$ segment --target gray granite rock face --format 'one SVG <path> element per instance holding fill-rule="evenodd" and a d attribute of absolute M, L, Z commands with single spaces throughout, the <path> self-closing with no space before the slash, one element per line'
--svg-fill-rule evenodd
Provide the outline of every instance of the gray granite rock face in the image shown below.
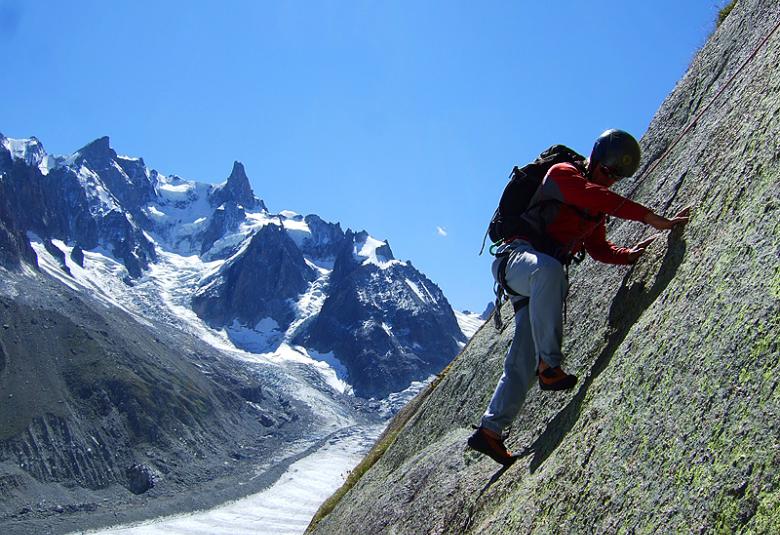
<path fill-rule="evenodd" d="M 353 254 L 355 245 L 366 240 L 368 234 L 348 231 L 334 265 L 327 297 L 319 314 L 308 331 L 298 341 L 321 352 L 334 352 L 348 371 L 348 382 L 353 385 L 356 395 L 363 397 L 381 397 L 407 387 L 409 383 L 439 372 L 459 350 L 458 342 L 465 342 L 450 305 L 438 287 L 408 263 L 391 263 L 385 267 L 365 262 Z M 388 244 L 376 248 L 377 256 L 387 261 L 394 260 Z"/>
<path fill-rule="evenodd" d="M 242 162 L 235 161 L 230 175 L 224 184 L 214 187 L 209 196 L 209 200 L 213 206 L 217 207 L 225 203 L 231 203 L 242 207 L 249 210 L 253 209 L 262 210 L 266 209 L 264 203 L 255 197 L 251 187 Z"/>
<path fill-rule="evenodd" d="M 301 250 L 303 254 L 311 257 L 325 259 L 335 258 L 342 246 L 345 236 L 341 228 L 339 223 L 330 223 L 323 220 L 317 215 L 312 214 L 304 217 L 304 221 L 311 230 L 311 237 L 305 239 L 301 245 Z"/>
<path fill-rule="evenodd" d="M 313 533 L 492 533 L 780 533 L 780 346 L 780 122 L 780 35 L 775 35 L 763 50 L 652 173 L 621 186 L 632 198 L 668 216 L 693 203 L 693 217 L 687 228 L 662 235 L 633 267 L 608 266 L 588 260 L 572 270 L 564 348 L 566 368 L 581 377 L 576 389 L 567 393 L 544 393 L 534 386 L 506 441 L 511 450 L 532 449 L 508 470 L 465 448 L 465 441 L 492 395 L 513 331 L 511 322 L 499 333 L 489 320 L 465 348 L 379 460 L 344 497 Z M 698 54 L 687 72 L 659 110 L 643 140 L 644 169 L 666 149 L 683 128 L 707 104 L 780 17 L 776 0 L 741 0 Z M 613 220 L 607 232 L 614 243 L 633 244 L 653 231 L 640 224 Z"/>
<path fill-rule="evenodd" d="M 229 232 L 237 230 L 239 226 L 245 219 L 246 214 L 245 210 L 233 201 L 229 201 L 223 203 L 214 211 L 207 228 L 200 238 L 202 242 L 201 249 L 201 255 L 207 255 L 215 242 Z M 208 256 L 211 258 L 219 258 L 228 256 L 234 251 L 227 249 Z"/>
<path fill-rule="evenodd" d="M 12 203 L 9 207 L 17 229 L 24 233 L 30 231 L 45 239 L 57 239 L 80 244 L 83 248 L 92 249 L 100 245 L 106 245 L 117 258 L 124 262 L 130 277 L 138 277 L 156 257 L 154 246 L 144 234 L 141 227 L 134 223 L 132 214 L 138 204 L 150 194 L 145 174 L 141 171 L 142 161 L 127 160 L 123 164 L 133 177 L 134 183 L 117 162 L 121 160 L 108 145 L 108 138 L 101 138 L 77 152 L 72 165 L 61 165 L 44 175 L 37 166 L 38 161 L 28 155 L 27 161 L 12 159 L 5 148 L 0 148 L 9 157 L 1 159 L 0 165 L 5 191 Z M 132 204 L 126 209 L 117 202 L 121 196 Z M 116 194 L 111 189 L 113 184 Z"/>
<path fill-rule="evenodd" d="M 235 319 L 245 325 L 253 325 L 266 318 L 271 318 L 284 328 L 296 317 L 289 301 L 304 292 L 314 276 L 313 270 L 306 263 L 300 251 L 284 230 L 278 225 L 270 224 L 261 228 L 252 238 L 245 250 L 231 259 L 212 276 L 203 280 L 192 297 L 192 308 L 201 317 L 215 326 L 229 325 Z"/>
<path fill-rule="evenodd" d="M 154 186 L 148 175 L 143 159 L 136 159 L 118 156 L 116 152 L 110 147 L 110 139 L 106 136 L 94 141 L 77 151 L 74 163 L 76 167 L 83 165 L 99 175 L 101 180 L 123 208 L 135 214 L 143 204 L 152 200 L 155 195 Z"/>
<path fill-rule="evenodd" d="M 23 262 L 32 266 L 37 266 L 37 258 L 25 234 L 15 218 L 8 189 L 6 189 L 6 179 L 4 175 L 0 177 L 0 266 L 10 269 L 18 269 Z M 0 145 L 0 167 L 10 165 L 10 154 Z"/>

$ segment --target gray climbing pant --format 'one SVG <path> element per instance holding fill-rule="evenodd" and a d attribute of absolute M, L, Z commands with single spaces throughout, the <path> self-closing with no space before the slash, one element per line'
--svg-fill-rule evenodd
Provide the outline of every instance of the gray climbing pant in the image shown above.
<path fill-rule="evenodd" d="M 514 337 L 505 358 L 503 372 L 481 422 L 482 426 L 499 434 L 512 423 L 523 404 L 535 377 L 535 373 L 540 359 L 552 368 L 561 365 L 562 321 L 562 310 L 568 287 L 563 265 L 557 259 L 537 251 L 526 241 L 517 240 L 500 248 L 496 254 L 512 251 L 505 269 L 505 283 L 521 297 L 509 296 L 514 305 L 528 297 L 527 304 L 515 312 L 515 328 Z M 493 264 L 493 275 L 496 280 L 501 259 L 497 257 Z"/>

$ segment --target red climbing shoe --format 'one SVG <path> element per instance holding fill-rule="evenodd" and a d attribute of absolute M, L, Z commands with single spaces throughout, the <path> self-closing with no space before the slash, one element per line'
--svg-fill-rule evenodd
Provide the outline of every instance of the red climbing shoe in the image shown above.
<path fill-rule="evenodd" d="M 468 446 L 473 449 L 488 456 L 498 463 L 504 466 L 510 466 L 516 459 L 506 448 L 502 439 L 491 436 L 483 427 L 478 427 L 467 441 Z"/>
<path fill-rule="evenodd" d="M 544 370 L 537 372 L 539 377 L 539 385 L 542 390 L 553 391 L 566 390 L 571 389 L 577 384 L 577 377 L 566 373 L 560 367 L 550 368 L 549 367 Z"/>

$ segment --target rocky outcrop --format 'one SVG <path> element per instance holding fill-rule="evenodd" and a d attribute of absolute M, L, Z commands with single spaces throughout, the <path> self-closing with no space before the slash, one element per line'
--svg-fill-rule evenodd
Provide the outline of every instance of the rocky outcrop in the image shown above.
<path fill-rule="evenodd" d="M 42 147 L 36 139 L 34 146 L 16 158 L 4 147 L 0 147 L 0 152 L 7 155 L 0 159 L 0 172 L 3 176 L 3 188 L 8 200 L 8 217 L 13 218 L 17 230 L 23 233 L 32 232 L 44 239 L 56 239 L 79 244 L 89 250 L 101 245 L 111 249 L 114 255 L 125 263 L 130 277 L 137 278 L 156 257 L 154 247 L 142 230 L 133 220 L 131 208 L 124 210 L 117 201 L 123 196 L 136 205 L 149 196 L 149 186 L 142 171 L 143 161 L 126 160 L 124 164 L 133 177 L 133 181 L 117 162 L 121 160 L 108 145 L 108 138 L 102 138 L 77 151 L 72 165 L 59 165 L 49 170 L 40 168 Z M 131 192 L 136 186 L 139 192 Z M 115 196 L 112 187 L 118 192 Z"/>
<path fill-rule="evenodd" d="M 76 244 L 71 251 L 70 257 L 72 261 L 76 263 L 80 267 L 84 268 L 84 253 L 80 246 Z"/>
<path fill-rule="evenodd" d="M 59 248 L 50 240 L 46 239 L 44 242 L 44 247 L 47 252 L 55 258 L 58 263 L 60 267 L 66 274 L 71 275 L 69 267 L 67 266 L 65 253 Z"/>
<path fill-rule="evenodd" d="M 485 309 L 481 315 L 480 314 L 480 319 L 485 320 L 489 319 L 493 312 L 495 308 L 495 304 L 492 301 L 487 304 Z"/>
<path fill-rule="evenodd" d="M 216 251 L 216 254 L 209 254 L 212 247 L 216 242 L 228 233 L 237 230 L 239 226 L 244 220 L 246 216 L 246 211 L 234 202 L 226 202 L 219 206 L 213 213 L 209 221 L 209 225 L 201 237 L 201 255 L 208 255 L 212 258 L 218 258 L 228 256 L 235 251 L 229 248 L 220 251 Z"/>
<path fill-rule="evenodd" d="M 255 209 L 265 211 L 266 208 L 263 202 L 255 197 L 251 187 L 242 162 L 235 161 L 230 175 L 225 183 L 214 187 L 209 196 L 209 200 L 213 206 L 217 207 L 225 203 L 231 203 L 242 207 L 248 210 Z"/>
<path fill-rule="evenodd" d="M 394 424 L 401 432 L 388 434 L 373 454 L 382 456 L 312 531 L 316 533 L 780 533 L 780 451 L 778 447 L 780 404 L 780 220 L 777 216 L 780 189 L 780 35 L 776 35 L 654 171 L 640 178 L 633 198 L 669 216 L 687 204 L 695 205 L 690 225 L 658 239 L 634 267 L 605 266 L 589 260 L 572 270 L 564 349 L 567 367 L 581 378 L 570 393 L 543 393 L 534 386 L 509 435 L 508 447 L 526 454 L 507 470 L 464 447 L 472 423 L 477 423 L 501 372 L 502 359 L 513 335 L 511 322 L 501 333 L 488 321 L 407 418 Z M 662 106 L 643 139 L 644 168 L 660 156 L 689 121 L 706 105 L 779 19 L 776 1 L 741 0 L 693 61 L 691 67 Z M 608 233 L 616 243 L 634 244 L 649 231 L 640 224 L 613 220 Z"/>
<path fill-rule="evenodd" d="M 304 217 L 303 220 L 311 231 L 311 235 L 305 238 L 301 244 L 301 250 L 303 254 L 314 258 L 327 259 L 334 258 L 342 246 L 345 235 L 338 223 L 330 223 L 323 220 L 317 215 L 312 214 Z"/>
<path fill-rule="evenodd" d="M 8 193 L 5 186 L 5 177 L 0 175 L 0 266 L 10 269 L 18 269 L 23 262 L 37 267 L 37 258 L 26 236 L 15 220 Z M 0 160 L 2 160 L 3 150 L 0 146 Z"/>
<path fill-rule="evenodd" d="M 128 481 L 128 489 L 134 494 L 142 494 L 154 487 L 155 483 L 159 476 L 153 469 L 146 465 L 142 464 L 135 464 L 124 471 Z"/>
<path fill-rule="evenodd" d="M 466 342 L 452 310 L 440 289 L 410 264 L 395 261 L 387 243 L 376 248 L 374 253 L 380 264 L 373 263 L 355 254 L 356 249 L 369 238 L 367 234 L 348 231 L 337 256 L 331 277 L 328 296 L 309 331 L 299 337 L 299 342 L 324 353 L 333 352 L 347 369 L 349 382 L 358 396 L 383 398 L 391 392 L 403 390 L 411 382 L 439 372 L 459 350 L 458 342 Z"/>
<path fill-rule="evenodd" d="M 296 317 L 289 302 L 307 289 L 308 283 L 314 279 L 313 270 L 306 263 L 299 249 L 283 229 L 279 225 L 270 224 L 261 228 L 251 239 L 245 249 L 230 259 L 213 275 L 201 281 L 192 298 L 192 307 L 197 314 L 212 325 L 219 326 L 229 325 L 235 320 L 244 325 L 252 326 L 269 317 L 285 328 Z"/>
<path fill-rule="evenodd" d="M 155 195 L 154 186 L 147 173 L 143 159 L 123 157 L 119 156 L 110 146 L 110 139 L 106 136 L 94 141 L 77 151 L 74 160 L 76 166 L 83 165 L 99 175 L 102 182 L 123 208 L 133 213 L 137 213 L 138 209 L 144 204 L 152 200 Z"/>

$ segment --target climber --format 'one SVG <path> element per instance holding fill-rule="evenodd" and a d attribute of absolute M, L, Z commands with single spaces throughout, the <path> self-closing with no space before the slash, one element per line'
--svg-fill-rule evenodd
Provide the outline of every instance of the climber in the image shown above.
<path fill-rule="evenodd" d="M 515 311 L 515 334 L 504 361 L 504 370 L 478 428 L 468 439 L 468 446 L 507 466 L 516 460 L 504 445 L 503 433 L 518 414 L 535 375 L 542 390 L 568 390 L 575 386 L 577 377 L 561 369 L 562 320 L 564 301 L 569 288 L 564 266 L 584 250 L 596 261 L 613 264 L 633 264 L 657 236 L 646 239 L 631 248 L 619 247 L 607 241 L 605 223 L 607 215 L 646 223 L 658 230 L 668 230 L 688 222 L 690 208 L 685 208 L 670 220 L 609 190 L 616 182 L 635 173 L 640 162 L 640 146 L 628 132 L 613 129 L 605 132 L 596 140 L 589 159 L 571 163 L 559 163 L 550 167 L 522 215 L 520 231 L 502 241 L 496 251 L 492 269 L 495 280 L 508 295 Z"/>

